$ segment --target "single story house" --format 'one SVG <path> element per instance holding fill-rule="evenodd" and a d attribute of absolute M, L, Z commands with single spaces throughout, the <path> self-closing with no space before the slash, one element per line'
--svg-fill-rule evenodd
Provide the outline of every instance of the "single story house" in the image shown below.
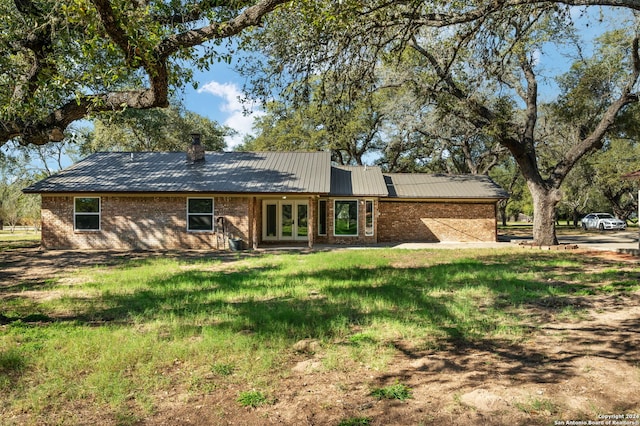
<path fill-rule="evenodd" d="M 509 195 L 487 176 L 410 174 L 383 173 L 379 167 L 333 165 L 328 152 L 207 152 L 196 142 L 187 148 L 187 154 L 172 152 L 107 152 L 94 154 L 66 169 L 24 189 L 24 193 L 40 193 L 42 200 L 42 246 L 51 249 L 200 249 L 255 248 L 271 244 L 347 244 L 360 245 L 382 243 L 456 241 L 476 242 L 497 240 L 496 203 Z"/>

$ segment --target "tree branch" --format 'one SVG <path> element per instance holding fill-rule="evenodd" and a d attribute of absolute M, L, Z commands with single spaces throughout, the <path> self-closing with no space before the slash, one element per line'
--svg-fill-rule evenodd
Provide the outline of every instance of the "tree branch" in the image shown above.
<path fill-rule="evenodd" d="M 61 141 L 64 137 L 63 132 L 72 122 L 83 118 L 92 113 L 121 110 L 126 108 L 147 109 L 159 106 L 154 91 L 150 90 L 111 92 L 104 94 L 87 96 L 69 101 L 61 107 L 53 111 L 47 116 L 41 120 L 32 122 L 21 120 L 16 120 L 8 122 L 3 121 L 0 130 L 0 140 L 8 140 L 21 136 L 21 144 L 43 145 L 47 143 Z"/>
<path fill-rule="evenodd" d="M 601 148 L 606 134 L 614 123 L 619 113 L 626 106 L 640 101 L 640 95 L 632 91 L 640 77 L 640 36 L 636 35 L 632 42 L 632 47 L 631 51 L 633 68 L 629 79 L 621 94 L 606 110 L 592 132 L 579 143 L 572 147 L 554 169 L 552 175 L 555 176 L 565 176 L 572 167 L 586 154 L 592 150 Z"/>
<path fill-rule="evenodd" d="M 263 0 L 256 4 L 246 9 L 239 15 L 232 19 L 222 23 L 212 23 L 207 26 L 177 34 L 168 37 L 161 42 L 156 49 L 157 56 L 160 58 L 165 58 L 183 48 L 193 47 L 212 39 L 219 39 L 228 38 L 238 34 L 247 28 L 260 25 L 263 17 L 274 10 L 280 5 L 288 2 L 291 0 Z"/>

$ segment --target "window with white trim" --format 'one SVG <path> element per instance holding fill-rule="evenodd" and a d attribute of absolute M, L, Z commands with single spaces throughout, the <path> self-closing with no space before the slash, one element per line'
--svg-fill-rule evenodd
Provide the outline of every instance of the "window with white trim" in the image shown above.
<path fill-rule="evenodd" d="M 214 221 L 214 207 L 213 198 L 187 198 L 187 231 L 213 231 Z"/>
<path fill-rule="evenodd" d="M 358 200 L 334 200 L 334 236 L 358 236 Z"/>
<path fill-rule="evenodd" d="M 365 200 L 365 236 L 374 236 L 374 200 Z"/>
<path fill-rule="evenodd" d="M 98 197 L 74 197 L 74 230 L 79 231 L 100 231 L 101 205 L 101 199 Z"/>

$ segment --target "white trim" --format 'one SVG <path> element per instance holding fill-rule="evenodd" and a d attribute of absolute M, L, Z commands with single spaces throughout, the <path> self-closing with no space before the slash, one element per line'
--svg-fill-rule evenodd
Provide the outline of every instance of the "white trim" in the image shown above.
<path fill-rule="evenodd" d="M 360 212 L 359 203 L 359 199 L 355 198 L 350 198 L 346 199 L 333 199 L 334 204 L 333 213 L 333 237 L 359 237 L 359 210 Z M 355 202 L 357 211 L 356 214 L 356 234 L 336 234 L 336 202 Z"/>
<path fill-rule="evenodd" d="M 313 224 L 309 224 L 309 201 L 300 199 L 289 199 L 285 200 L 277 199 L 262 199 L 262 241 L 309 241 L 309 234 L 314 229 Z M 292 219 L 293 221 L 291 230 L 292 236 L 283 236 L 282 211 L 282 205 L 292 205 Z M 276 236 L 267 236 L 267 205 L 276 205 Z M 298 208 L 301 204 L 307 207 L 307 236 L 298 236 Z"/>
<path fill-rule="evenodd" d="M 186 228 L 187 232 L 200 233 L 210 233 L 215 231 L 215 202 L 214 197 L 187 197 L 186 204 Z M 189 217 L 192 215 L 208 215 L 211 214 L 211 229 L 201 229 L 201 230 L 189 228 Z M 189 213 L 189 200 L 193 200 L 211 200 L 212 207 L 211 209 L 211 213 Z"/>
<path fill-rule="evenodd" d="M 101 212 L 102 208 L 101 201 L 101 197 L 91 196 L 75 196 L 73 200 L 73 205 L 74 209 L 73 216 L 73 224 L 74 232 L 96 232 L 101 231 Z M 78 229 L 76 226 L 76 221 L 77 215 L 92 216 L 98 216 L 98 229 Z M 76 212 L 76 199 L 98 199 L 98 212 Z"/>
<path fill-rule="evenodd" d="M 365 232 L 365 236 L 374 236 L 375 234 L 375 200 L 371 199 L 366 199 L 364 200 L 365 208 L 364 222 Z M 369 232 L 367 228 L 367 203 L 371 203 L 371 231 Z"/>

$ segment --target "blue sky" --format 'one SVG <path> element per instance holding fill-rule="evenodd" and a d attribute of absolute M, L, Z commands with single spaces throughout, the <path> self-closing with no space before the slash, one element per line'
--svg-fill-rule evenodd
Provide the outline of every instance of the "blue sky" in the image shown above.
<path fill-rule="evenodd" d="M 199 83 L 199 88 L 195 89 L 190 86 L 186 89 L 183 95 L 184 106 L 189 110 L 216 121 L 220 124 L 228 126 L 239 132 L 236 136 L 227 138 L 227 150 L 230 150 L 242 142 L 245 135 L 252 133 L 253 118 L 262 114 L 260 106 L 256 104 L 252 105 L 243 104 L 240 99 L 243 97 L 242 88 L 245 80 L 234 70 L 233 65 L 221 61 L 212 65 L 209 71 L 205 72 L 195 71 L 195 78 Z M 245 113 L 247 109 L 251 110 L 249 114 Z"/>
<path fill-rule="evenodd" d="M 205 72 L 195 71 L 195 79 L 199 84 L 199 89 L 188 86 L 183 94 L 183 103 L 187 109 L 235 129 L 238 133 L 235 137 L 227 138 L 227 150 L 231 150 L 243 141 L 244 135 L 251 134 L 254 118 L 262 114 L 259 104 L 249 106 L 239 101 L 243 97 L 242 88 L 245 82 L 245 78 L 239 75 L 234 68 L 235 61 L 242 60 L 242 53 L 234 57 L 233 63 L 229 64 L 223 61 L 212 64 L 210 70 Z M 629 17 L 628 10 L 588 8 L 588 13 L 584 14 L 584 8 L 572 8 L 572 17 L 577 23 L 582 35 L 589 39 L 624 22 Z M 541 65 L 545 68 L 545 75 L 551 75 L 567 71 L 570 65 L 570 60 L 552 51 L 540 56 Z M 555 84 L 548 80 L 542 84 L 551 92 L 547 96 L 555 97 Z M 591 54 L 591 49 L 588 45 L 582 53 Z M 247 107 L 251 110 L 250 114 L 245 114 Z"/>

